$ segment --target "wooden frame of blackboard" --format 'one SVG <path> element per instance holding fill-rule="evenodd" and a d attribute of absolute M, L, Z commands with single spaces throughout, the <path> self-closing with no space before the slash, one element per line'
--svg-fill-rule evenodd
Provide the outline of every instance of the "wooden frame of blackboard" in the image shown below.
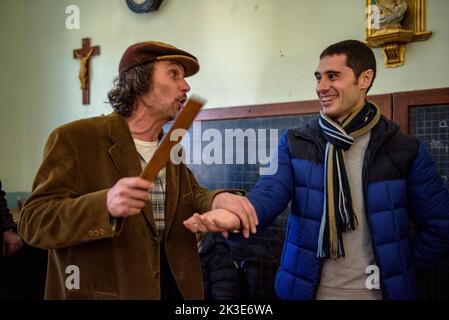
<path fill-rule="evenodd" d="M 266 117 L 278 116 L 301 115 L 312 114 L 319 113 L 320 105 L 318 100 L 310 100 L 308 101 L 302 101 L 248 106 L 233 107 L 210 109 L 206 109 L 202 110 L 195 120 L 207 121 L 208 120 L 219 120 L 240 119 Z M 392 118 L 392 94 L 383 94 L 370 96 L 367 98 L 378 105 L 383 115 L 389 119 Z"/>
<path fill-rule="evenodd" d="M 410 129 L 409 116 L 410 108 L 416 107 L 449 104 L 449 88 L 441 88 L 437 89 L 420 90 L 405 92 L 393 93 L 393 121 L 399 124 L 401 132 L 409 135 Z"/>

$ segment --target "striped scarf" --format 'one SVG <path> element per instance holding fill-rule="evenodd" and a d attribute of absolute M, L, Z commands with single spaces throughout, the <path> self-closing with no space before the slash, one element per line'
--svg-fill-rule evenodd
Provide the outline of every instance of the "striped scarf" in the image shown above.
<path fill-rule="evenodd" d="M 323 214 L 320 227 L 317 257 L 337 259 L 345 254 L 342 237 L 342 232 L 346 232 L 350 230 L 355 230 L 355 224 L 357 224 L 357 218 L 353 211 L 353 207 L 350 188 L 345 167 L 345 151 L 349 150 L 355 139 L 367 133 L 378 123 L 380 116 L 380 112 L 377 106 L 367 102 L 361 109 L 352 113 L 343 121 L 341 125 L 321 112 L 319 120 L 320 129 L 326 141 L 324 181 L 324 186 L 325 194 L 324 199 Z"/>

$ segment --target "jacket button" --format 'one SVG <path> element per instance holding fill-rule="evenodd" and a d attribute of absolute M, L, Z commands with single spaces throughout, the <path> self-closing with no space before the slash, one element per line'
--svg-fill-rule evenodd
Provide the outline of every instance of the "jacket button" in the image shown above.
<path fill-rule="evenodd" d="M 161 272 L 157 271 L 155 272 L 154 273 L 154 277 L 159 280 L 160 278 L 160 273 Z"/>
<path fill-rule="evenodd" d="M 158 245 L 159 241 L 158 237 L 153 237 L 152 240 L 153 245 L 156 246 Z"/>

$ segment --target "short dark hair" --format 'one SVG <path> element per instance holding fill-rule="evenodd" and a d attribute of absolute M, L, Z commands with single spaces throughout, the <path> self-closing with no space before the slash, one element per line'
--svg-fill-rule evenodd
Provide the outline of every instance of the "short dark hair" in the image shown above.
<path fill-rule="evenodd" d="M 327 56 L 338 55 L 343 54 L 347 56 L 346 62 L 347 66 L 352 69 L 357 79 L 365 71 L 369 69 L 373 69 L 373 79 L 371 84 L 367 90 L 368 93 L 373 83 L 376 76 L 376 60 L 373 51 L 364 43 L 360 41 L 356 40 L 346 40 L 333 44 L 325 49 L 320 55 L 320 59 Z"/>
<path fill-rule="evenodd" d="M 151 88 L 154 69 L 154 62 L 150 62 L 142 65 L 138 65 L 124 72 L 120 73 L 118 77 L 114 81 L 114 88 L 108 92 L 108 99 L 113 109 L 123 116 L 128 117 L 131 115 L 134 110 L 135 100 L 137 97 L 148 92 Z"/>

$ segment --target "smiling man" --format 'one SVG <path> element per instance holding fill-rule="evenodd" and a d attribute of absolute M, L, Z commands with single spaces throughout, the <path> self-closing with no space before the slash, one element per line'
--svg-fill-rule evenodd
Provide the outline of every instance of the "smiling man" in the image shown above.
<path fill-rule="evenodd" d="M 202 213 L 211 209 L 213 197 L 220 191 L 211 192 L 201 187 L 185 164 L 176 165 L 169 162 L 152 183 L 139 178 L 142 169 L 151 158 L 161 138 L 163 124 L 174 119 L 186 101 L 186 95 L 190 88 L 185 79 L 200 70 L 197 59 L 191 54 L 164 43 L 156 42 L 144 42 L 130 46 L 122 56 L 119 67 L 119 75 L 108 97 L 115 112 L 109 115 L 76 121 L 55 129 L 50 135 L 45 148 L 44 159 L 35 179 L 32 193 L 24 205 L 19 227 L 20 233 L 30 245 L 50 250 L 45 297 L 51 299 L 200 299 L 203 295 L 200 262 L 198 256 L 195 235 L 186 230 L 182 222 L 196 212 Z"/>
<path fill-rule="evenodd" d="M 372 50 L 363 43 L 355 40 L 347 40 L 332 45 L 323 51 L 315 73 L 317 94 L 321 105 L 320 117 L 301 128 L 291 129 L 280 139 L 278 150 L 278 171 L 275 175 L 263 176 L 245 199 L 257 214 L 260 228 L 268 226 L 292 202 L 283 251 L 275 285 L 276 294 L 283 299 L 416 299 L 415 271 L 428 267 L 449 251 L 449 193 L 424 145 L 416 139 L 399 132 L 399 127 L 381 115 L 378 107 L 365 99 L 376 75 L 376 61 Z M 242 223 L 232 213 L 216 210 L 189 218 L 186 224 L 193 232 L 196 226 L 209 231 L 228 231 Z M 232 210 L 234 195 L 229 195 L 230 201 L 221 203 L 214 208 Z M 417 234 L 410 236 L 410 220 L 416 224 Z"/>

